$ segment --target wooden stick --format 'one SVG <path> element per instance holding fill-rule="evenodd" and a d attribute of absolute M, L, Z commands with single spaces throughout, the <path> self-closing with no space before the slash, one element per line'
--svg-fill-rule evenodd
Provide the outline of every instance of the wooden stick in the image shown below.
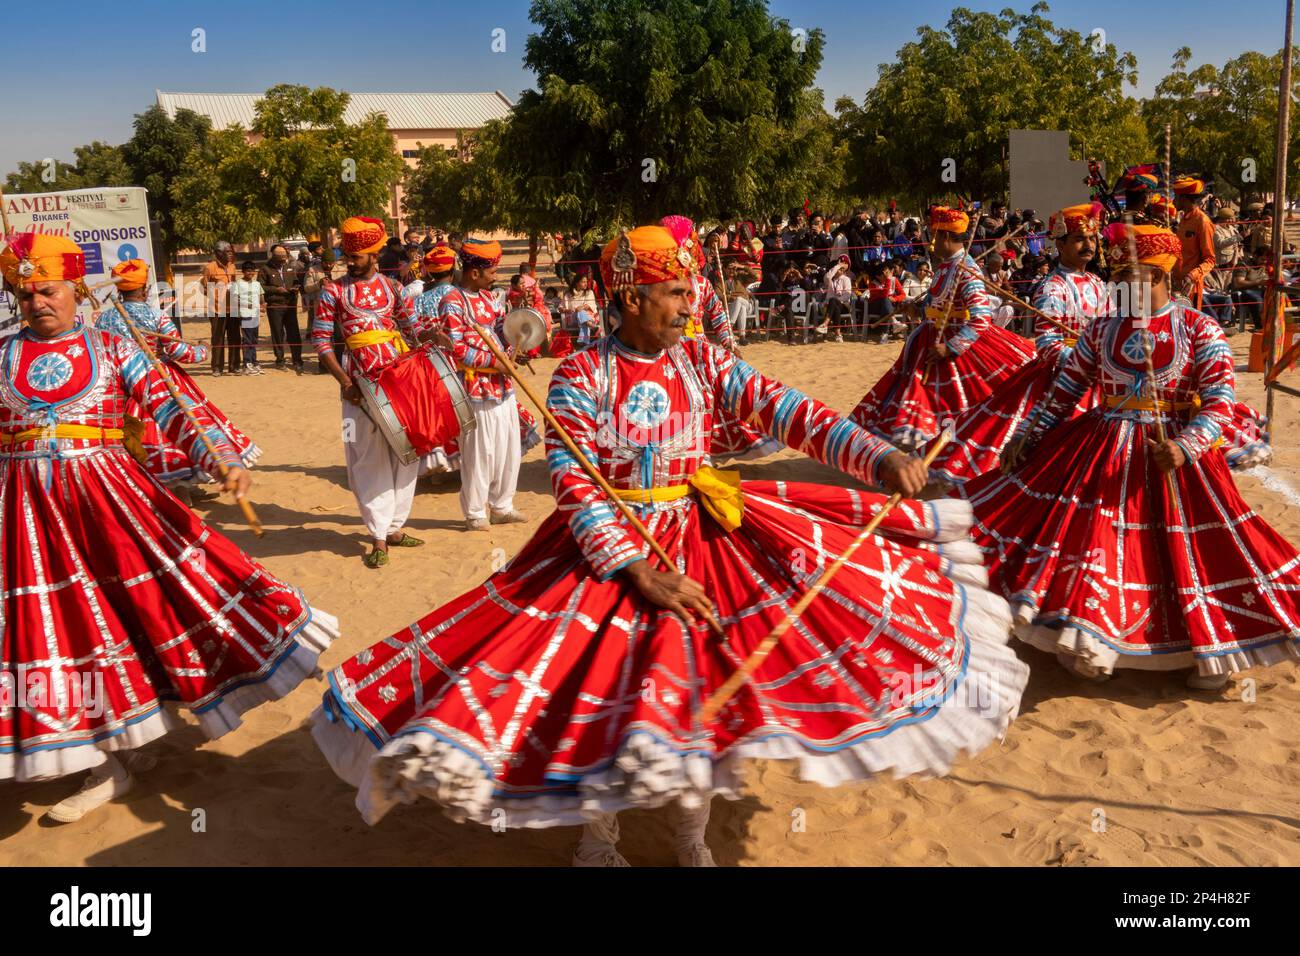
<path fill-rule="evenodd" d="M 185 416 L 190 426 L 203 443 L 215 461 L 219 475 L 224 481 L 230 469 L 220 459 L 219 451 L 198 422 L 181 393 L 167 372 L 163 364 L 152 351 L 144 337 L 116 296 L 110 294 L 108 301 L 115 307 L 137 345 L 163 381 L 171 396 Z M 250 528 L 257 537 L 264 536 L 264 530 L 250 502 L 244 496 L 237 496 L 236 501 L 239 505 Z M 99 306 L 98 300 L 83 283 L 83 288 L 95 306 Z"/>
<path fill-rule="evenodd" d="M 980 277 L 988 289 L 1003 298 L 1007 299 L 1024 308 L 1034 315 L 1056 326 L 1070 336 L 1076 336 L 1078 333 L 1053 317 L 1048 315 L 1035 307 L 1009 290 L 1005 289 L 986 278 L 981 273 L 967 265 L 963 264 L 963 268 L 969 272 Z"/>
<path fill-rule="evenodd" d="M 730 326 L 730 318 L 729 303 L 726 289 L 727 281 L 719 249 L 714 247 L 715 261 L 719 271 L 720 284 L 724 309 L 727 313 L 728 326 Z M 707 336 L 707 329 L 702 331 Z M 734 329 L 733 331 L 733 340 L 734 338 Z"/>
<path fill-rule="evenodd" d="M 667 570 L 675 572 L 677 568 L 666 552 L 583 452 L 543 401 L 539 399 L 497 343 L 493 333 L 470 316 L 469 320 L 502 368 L 512 378 L 538 410 L 590 478 L 597 484 L 632 527 L 645 541 Z M 719 638 L 725 639 L 725 633 L 714 615 L 707 614 L 706 622 Z"/>
<path fill-rule="evenodd" d="M 695 713 L 694 720 L 701 724 L 710 722 L 736 693 L 775 648 L 781 639 L 811 603 L 826 587 L 834 576 L 852 556 L 873 534 L 882 521 L 903 498 L 902 493 L 894 492 L 848 547 L 822 574 L 815 583 L 736 670 Z M 928 468 L 951 438 L 951 431 L 945 431 L 931 444 L 923 461 Z"/>

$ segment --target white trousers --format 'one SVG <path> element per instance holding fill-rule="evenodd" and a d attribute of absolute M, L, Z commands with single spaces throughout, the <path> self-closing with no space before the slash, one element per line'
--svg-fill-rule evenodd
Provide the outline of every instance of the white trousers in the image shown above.
<path fill-rule="evenodd" d="M 520 423 L 517 400 L 511 396 L 500 402 L 469 401 L 477 427 L 460 438 L 461 478 L 460 504 L 466 519 L 481 519 L 487 517 L 485 508 L 490 507 L 493 512 L 508 512 L 513 510 L 513 497 L 516 491 L 521 458 Z"/>
<path fill-rule="evenodd" d="M 402 464 L 376 426 L 359 406 L 343 400 L 342 405 L 343 436 L 348 482 L 357 500 L 362 517 L 373 540 L 382 540 L 403 528 L 411 510 L 418 472 L 418 460 L 408 465 Z"/>

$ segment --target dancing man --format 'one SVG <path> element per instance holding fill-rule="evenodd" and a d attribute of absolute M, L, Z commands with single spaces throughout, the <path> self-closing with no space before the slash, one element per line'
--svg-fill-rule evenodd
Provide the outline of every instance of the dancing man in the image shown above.
<path fill-rule="evenodd" d="M 446 293 L 439 302 L 440 325 L 451 341 L 451 353 L 461 373 L 477 427 L 460 435 L 462 484 L 459 499 L 468 530 L 487 530 L 491 524 L 522 522 L 527 518 L 513 507 L 522 452 L 520 436 L 520 416 L 513 385 L 482 340 L 481 334 L 493 335 L 495 343 L 505 350 L 497 324 L 505 312 L 491 292 L 502 253 L 500 243 L 466 239 L 460 247 L 461 286 Z"/>
<path fill-rule="evenodd" d="M 674 563 L 663 568 L 554 427 L 547 432 L 548 461 L 558 507 L 512 561 L 481 584 L 334 670 L 312 732 L 338 774 L 359 788 L 357 806 L 372 824 L 397 803 L 430 797 L 457 819 L 529 827 L 586 824 L 574 863 L 622 867 L 615 813 L 626 808 L 677 805 L 676 857 L 682 865 L 713 865 L 704 836 L 712 796 L 740 797 L 740 763 L 750 757 L 796 759 L 802 776 L 829 786 L 878 774 L 944 773 L 960 751 L 974 753 L 1000 737 L 1015 713 L 1028 672 L 1007 646 L 1008 607 L 985 589 L 986 575 L 968 536 L 971 514 L 965 501 L 905 502 L 886 515 L 872 544 L 857 551 L 740 690 L 705 723 L 697 711 L 845 550 L 886 499 L 870 491 L 780 481 L 745 482 L 708 464 L 715 412 L 756 421 L 765 432 L 858 479 L 912 496 L 926 484 L 925 465 L 702 339 L 685 339 L 695 262 L 661 226 L 644 226 L 608 244 L 599 263 L 620 323 L 615 333 L 562 361 L 552 379 L 547 405 L 572 441 Z"/>
<path fill-rule="evenodd" d="M 194 407 L 202 407 L 221 435 L 236 451 L 244 468 L 251 468 L 261 455 L 261 450 L 220 411 L 183 367 L 182 363 L 202 363 L 207 357 L 208 347 L 179 342 L 179 329 L 171 317 L 148 304 L 149 266 L 143 260 L 131 259 L 114 266 L 111 273 L 124 309 L 137 329 L 151 340 L 149 345 L 165 364 L 165 372 Z M 189 482 L 203 483 L 215 480 L 196 461 L 192 460 L 176 445 L 168 442 L 151 418 L 129 403 L 127 410 L 127 448 L 134 444 L 132 429 L 139 429 L 139 440 L 146 457 L 142 463 L 149 472 L 166 485 L 186 504 L 192 504 Z M 133 340 L 120 314 L 112 306 L 102 309 L 95 318 L 95 324 L 129 341 Z"/>
<path fill-rule="evenodd" d="M 342 224 L 342 244 L 347 267 L 346 276 L 324 282 L 310 333 L 320 361 L 341 385 L 343 434 L 348 480 L 371 538 L 371 550 L 363 557 L 366 567 L 376 569 L 389 564 L 389 547 L 416 547 L 425 543 L 403 530 L 413 502 L 419 462 L 404 464 L 361 406 L 362 399 L 353 377 L 376 375 L 410 349 L 406 339 L 417 340 L 411 303 L 394 279 L 378 273 L 378 255 L 387 241 L 382 221 L 366 217 L 351 217 Z M 342 325 L 346 347 L 341 364 L 333 354 L 331 340 L 336 320 Z"/>
<path fill-rule="evenodd" d="M 708 334 L 710 340 L 739 357 L 728 313 L 705 274 L 708 264 L 692 220 L 684 216 L 671 215 L 663 218 L 660 223 L 694 259 L 698 271 L 691 276 L 692 292 L 692 317 L 683 336 L 690 339 Z M 714 463 L 760 458 L 778 451 L 783 447 L 780 441 L 764 434 L 752 425 L 720 412 L 715 418 L 710 453 Z"/>
<path fill-rule="evenodd" d="M 1106 300 L 1106 284 L 1086 267 L 1097 252 L 1102 210 L 1098 203 L 1066 207 L 1049 218 L 1049 232 L 1055 240 L 1060 260 L 1041 286 L 1032 306 L 1040 312 L 1035 321 L 1036 357 L 1006 378 L 989 397 L 955 417 L 952 441 L 940 451 L 932 466 L 933 477 L 954 486 L 999 467 L 1001 456 L 1012 436 L 1051 386 L 1084 327 L 1099 314 Z"/>
<path fill-rule="evenodd" d="M 0 681 L 0 780 L 28 781 L 91 771 L 80 791 L 50 809 L 50 819 L 68 823 L 132 788 L 132 770 L 146 770 L 153 761 L 135 750 L 184 723 L 162 706 L 176 700 L 192 711 L 205 734 L 215 738 L 238 726 L 243 711 L 285 695 L 315 671 L 318 654 L 338 635 L 336 619 L 310 607 L 300 591 L 273 577 L 155 482 L 122 446 L 125 408 L 131 403 L 156 422 L 165 439 L 213 475 L 226 465 L 225 489 L 243 497 L 251 484 L 237 454 L 200 404 L 191 410 L 216 452 L 208 450 L 151 362 L 132 340 L 78 323 L 76 305 L 86 294 L 84 252 L 64 236 L 18 233 L 0 255 L 0 271 L 15 289 L 26 327 L 0 348 L 0 529 L 0 636 L 5 662 Z"/>
<path fill-rule="evenodd" d="M 1115 265 L 1116 310 L 1088 324 L 1040 410 L 1021 426 L 1028 441 L 1008 446 L 1005 474 L 994 471 L 967 483 L 961 491 L 974 506 L 977 541 L 986 553 L 993 583 L 1012 602 L 1020 639 L 1049 652 L 1080 676 L 1103 679 L 1117 668 L 1160 670 L 1193 667 L 1187 686 L 1204 690 L 1221 687 L 1233 671 L 1300 657 L 1300 554 L 1242 500 L 1216 441 L 1230 421 L 1235 400 L 1233 355 L 1217 321 L 1171 299 L 1170 278 L 1181 247 L 1173 232 L 1159 227 L 1111 225 L 1107 258 Z M 1070 412 L 1093 387 L 1101 392 L 1100 404 L 1070 421 Z"/>
<path fill-rule="evenodd" d="M 855 408 L 851 418 L 864 428 L 904 449 L 921 447 L 940 433 L 943 421 L 988 398 L 1002 381 L 1034 356 L 1031 347 L 1017 335 L 992 323 L 990 304 L 978 265 L 966 250 L 970 217 L 960 210 L 934 206 L 929 217 L 934 255 L 939 259 L 933 281 L 924 298 L 923 322 L 911 332 L 898 359 Z M 909 313 L 916 313 L 917 305 L 907 303 Z"/>

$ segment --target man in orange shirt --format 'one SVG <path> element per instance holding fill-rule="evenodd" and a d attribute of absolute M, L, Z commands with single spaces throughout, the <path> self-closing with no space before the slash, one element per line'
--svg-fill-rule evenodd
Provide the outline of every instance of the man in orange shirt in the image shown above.
<path fill-rule="evenodd" d="M 241 347 L 242 343 L 241 322 L 236 310 L 231 308 L 229 289 L 237 274 L 233 247 L 228 242 L 220 241 L 215 244 L 213 259 L 206 264 L 199 280 L 205 296 L 206 310 L 210 322 L 212 371 L 214 376 L 221 376 L 225 366 L 233 375 L 242 369 Z"/>
<path fill-rule="evenodd" d="M 1182 177 L 1174 180 L 1175 205 L 1181 215 L 1177 231 L 1181 246 L 1180 260 L 1175 266 L 1173 279 L 1177 287 L 1192 300 L 1195 307 L 1200 311 L 1205 280 L 1215 267 L 1213 223 L 1200 207 L 1205 191 L 1205 182 L 1191 177 Z"/>

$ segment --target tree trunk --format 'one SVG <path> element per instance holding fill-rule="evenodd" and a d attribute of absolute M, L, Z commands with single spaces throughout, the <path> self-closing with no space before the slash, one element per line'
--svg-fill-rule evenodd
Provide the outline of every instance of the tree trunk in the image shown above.
<path fill-rule="evenodd" d="M 529 234 L 528 261 L 531 268 L 535 273 L 539 249 L 539 238 L 536 232 Z"/>

